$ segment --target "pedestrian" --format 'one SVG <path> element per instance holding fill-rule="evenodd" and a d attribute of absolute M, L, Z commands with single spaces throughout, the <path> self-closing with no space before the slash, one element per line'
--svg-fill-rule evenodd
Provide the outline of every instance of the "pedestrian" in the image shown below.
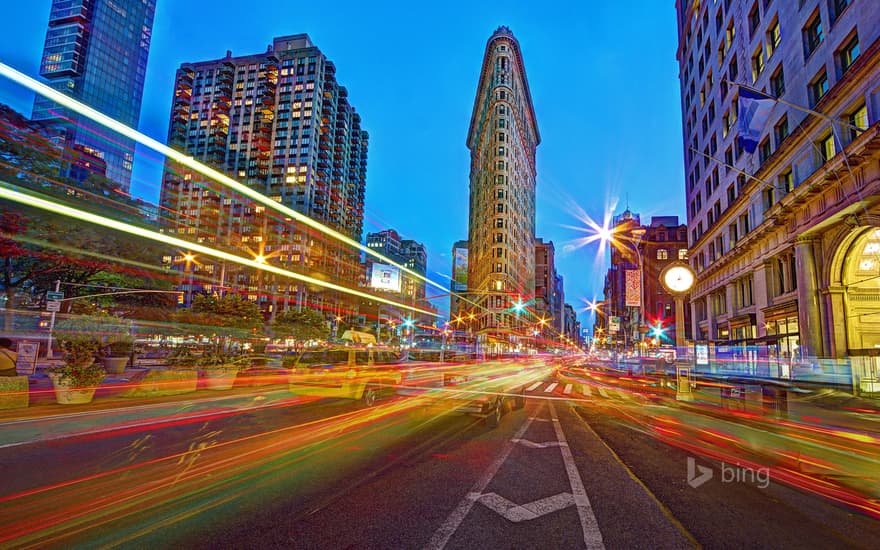
<path fill-rule="evenodd" d="M 12 347 L 12 341 L 8 338 L 0 337 L 0 376 L 19 376 L 16 369 L 17 353 L 11 349 Z"/>

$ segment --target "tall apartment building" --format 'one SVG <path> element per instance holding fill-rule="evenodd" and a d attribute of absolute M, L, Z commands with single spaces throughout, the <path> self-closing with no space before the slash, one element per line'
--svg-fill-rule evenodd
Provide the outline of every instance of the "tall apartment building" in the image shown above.
<path fill-rule="evenodd" d="M 155 0 L 52 0 L 40 72 L 51 87 L 84 103 L 121 123 L 134 128 L 138 125 L 155 9 Z M 100 157 L 106 164 L 106 176 L 127 193 L 130 185 L 134 151 L 134 142 L 97 125 L 38 95 L 35 100 L 32 118 L 36 121 L 50 121 L 65 130 L 65 146 L 83 153 Z M 85 177 L 88 173 L 78 172 L 68 165 L 66 176 Z"/>
<path fill-rule="evenodd" d="M 346 88 L 337 83 L 335 65 L 303 34 L 275 38 L 265 53 L 233 57 L 229 51 L 224 58 L 181 65 L 176 74 L 169 137 L 170 145 L 227 173 L 241 183 L 358 241 L 362 239 L 368 136 L 355 109 L 350 105 Z M 163 176 L 161 203 L 165 215 L 163 230 L 240 253 L 258 254 L 273 264 L 354 288 L 363 282 L 359 252 L 244 200 L 190 170 L 169 161 Z M 251 270 L 207 261 L 197 266 L 196 291 L 234 290 L 260 302 L 267 312 L 303 305 L 334 311 L 355 311 L 356 303 L 346 295 Z M 177 269 L 184 269 L 179 257 L 164 260 Z"/>
<path fill-rule="evenodd" d="M 857 377 L 866 351 L 880 345 L 880 326 L 876 322 L 880 308 L 880 161 L 880 41 L 880 4 L 874 0 L 752 0 L 677 3 L 683 136 L 690 245 L 689 257 L 698 277 L 690 298 L 695 339 L 758 344 L 769 358 L 852 357 Z M 737 146 L 737 99 L 741 84 L 787 102 L 774 102 L 753 154 Z"/>
<path fill-rule="evenodd" d="M 471 155 L 470 184 L 468 289 L 469 297 L 480 305 L 478 329 L 484 341 L 503 346 L 517 338 L 512 335 L 521 329 L 522 315 L 513 311 L 512 305 L 521 299 L 526 300 L 535 290 L 535 152 L 540 140 L 519 43 L 508 28 L 501 26 L 489 38 L 486 47 L 467 140 Z"/>
<path fill-rule="evenodd" d="M 553 330 L 555 320 L 559 318 L 562 314 L 558 311 L 560 299 L 557 292 L 557 272 L 555 266 L 555 248 L 552 241 L 545 242 L 540 238 L 536 238 L 535 245 L 535 275 L 534 312 L 537 319 L 547 321 L 543 324 L 539 323 L 541 332 L 540 336 L 541 340 L 546 341 L 558 335 L 558 331 Z"/>

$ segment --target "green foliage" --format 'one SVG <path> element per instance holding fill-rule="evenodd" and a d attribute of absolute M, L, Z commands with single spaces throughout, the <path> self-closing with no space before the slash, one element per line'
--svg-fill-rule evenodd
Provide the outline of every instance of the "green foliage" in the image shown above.
<path fill-rule="evenodd" d="M 64 361 L 63 366 L 52 369 L 53 373 L 59 375 L 61 381 L 77 388 L 97 386 L 103 379 L 105 374 L 103 368 L 94 362 L 95 356 L 98 350 L 99 342 L 96 338 L 86 335 L 70 335 L 60 340 L 61 349 L 63 353 Z"/>
<path fill-rule="evenodd" d="M 191 310 L 196 314 L 209 315 L 212 322 L 215 326 L 221 326 L 245 329 L 261 329 L 264 322 L 262 313 L 258 305 L 235 294 L 228 294 L 221 298 L 209 295 L 196 295 L 193 299 Z"/>
<path fill-rule="evenodd" d="M 292 337 L 298 340 L 326 340 L 329 336 L 330 330 L 323 316 L 317 311 L 310 309 L 304 309 L 301 311 L 291 310 L 278 314 L 272 324 L 272 329 L 277 337 Z"/>
<path fill-rule="evenodd" d="M 168 366 L 176 367 L 191 368 L 195 367 L 198 363 L 199 358 L 189 346 L 176 346 L 165 359 Z"/>
<path fill-rule="evenodd" d="M 132 336 L 127 334 L 115 334 L 107 337 L 104 349 L 104 355 L 118 357 L 131 355 L 133 348 L 136 339 Z"/>

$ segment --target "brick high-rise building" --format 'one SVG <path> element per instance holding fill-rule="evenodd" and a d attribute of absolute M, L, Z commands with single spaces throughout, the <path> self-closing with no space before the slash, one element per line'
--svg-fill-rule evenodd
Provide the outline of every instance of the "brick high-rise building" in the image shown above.
<path fill-rule="evenodd" d="M 469 298 L 478 304 L 478 331 L 483 341 L 503 349 L 514 343 L 529 317 L 512 309 L 519 300 L 527 300 L 535 289 L 535 152 L 540 139 L 519 43 L 507 27 L 499 27 L 489 39 L 486 47 L 467 140 L 471 156 L 470 185 L 468 289 Z"/>
<path fill-rule="evenodd" d="M 724 1 L 698 2 L 678 0 L 677 4 L 680 76 L 690 261 L 698 276 L 691 292 L 692 324 L 694 339 L 757 347 L 771 371 L 760 373 L 784 377 L 790 362 L 813 356 L 851 358 L 855 384 L 864 373 L 874 349 L 880 346 L 880 327 L 877 323 L 880 264 L 880 70 L 880 4 L 875 0 Z M 786 102 L 772 102 L 764 127 L 756 129 L 754 154 L 739 147 L 737 101 L 745 86 Z"/>
<path fill-rule="evenodd" d="M 48 28 L 39 72 L 51 87 L 132 128 L 138 127 L 156 0 L 53 0 L 50 11 Z M 32 120 L 55 123 L 66 132 L 65 145 L 72 150 L 100 157 L 106 165 L 106 176 L 127 193 L 130 185 L 134 151 L 134 142 L 117 134 L 103 136 L 110 131 L 38 95 L 33 108 Z M 74 163 L 64 165 L 69 172 L 61 175 L 84 178 L 89 174 Z"/>
<path fill-rule="evenodd" d="M 348 91 L 336 81 L 336 66 L 303 34 L 275 38 L 265 53 L 233 57 L 230 51 L 224 58 L 181 65 L 176 75 L 168 143 L 253 189 L 358 241 L 362 239 L 368 135 L 361 127 L 360 117 L 348 101 Z M 191 170 L 169 163 L 164 173 L 161 200 L 164 230 L 226 249 L 260 255 L 275 265 L 355 288 L 363 282 L 360 252 L 241 199 Z M 357 302 L 347 296 L 267 274 L 208 260 L 198 266 L 197 290 L 216 291 L 234 290 L 260 302 L 268 312 L 304 305 L 335 311 L 354 311 Z M 178 258 L 166 258 L 166 262 L 182 268 Z"/>

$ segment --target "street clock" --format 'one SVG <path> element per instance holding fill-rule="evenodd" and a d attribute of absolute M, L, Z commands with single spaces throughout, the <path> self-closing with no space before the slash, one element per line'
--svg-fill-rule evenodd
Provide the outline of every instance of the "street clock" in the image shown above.
<path fill-rule="evenodd" d="M 686 264 L 682 262 L 676 262 L 663 269 L 660 275 L 660 280 L 664 287 L 669 293 L 681 295 L 690 291 L 694 284 L 696 279 L 694 271 Z"/>

